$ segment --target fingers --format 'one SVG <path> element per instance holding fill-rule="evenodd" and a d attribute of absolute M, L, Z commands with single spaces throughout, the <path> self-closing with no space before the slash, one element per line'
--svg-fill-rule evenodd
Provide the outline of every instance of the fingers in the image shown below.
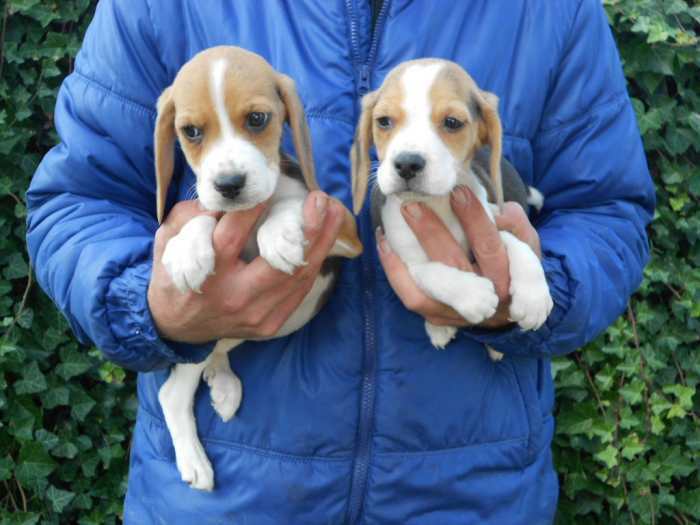
<path fill-rule="evenodd" d="M 344 221 L 344 210 L 340 202 L 329 198 L 328 203 L 328 212 L 322 227 L 316 237 L 311 243 L 307 252 L 306 260 L 311 268 L 318 268 L 327 257 L 339 234 Z"/>
<path fill-rule="evenodd" d="M 478 198 L 467 188 L 460 186 L 453 191 L 451 198 L 452 207 L 464 230 L 473 253 L 482 275 L 493 282 L 498 296 L 503 301 L 509 298 L 509 264 L 505 247 L 502 242 L 496 225 L 491 221 Z"/>
<path fill-rule="evenodd" d="M 449 230 L 432 209 L 417 202 L 413 202 L 402 206 L 401 213 L 430 259 L 464 271 L 473 271 L 467 256 L 460 245 L 456 241 Z"/>
<path fill-rule="evenodd" d="M 162 226 L 172 229 L 177 233 L 181 230 L 182 226 L 194 217 L 201 215 L 209 215 L 218 218 L 224 214 L 220 212 L 213 212 L 203 209 L 199 201 L 197 200 L 188 200 L 179 202 L 170 210 Z"/>
<path fill-rule="evenodd" d="M 392 250 L 382 233 L 377 231 L 377 247 L 380 259 L 388 279 L 395 292 L 402 302 L 408 309 L 421 315 L 425 318 L 437 318 L 450 319 L 457 323 L 463 323 L 464 319 L 452 309 L 426 295 L 416 284 L 406 266 Z"/>
<path fill-rule="evenodd" d="M 268 315 L 254 328 L 262 337 L 270 337 L 277 334 L 287 320 L 300 305 L 310 290 L 313 284 L 313 281 L 307 281 L 304 286 L 296 289 L 291 293 L 286 296 L 272 308 L 267 309 Z"/>
<path fill-rule="evenodd" d="M 254 227 L 266 208 L 266 204 L 262 203 L 251 209 L 247 210 L 228 212 L 219 220 L 213 234 L 213 246 L 217 255 L 217 259 L 222 258 L 226 260 L 237 258 L 243 250 L 249 238 Z"/>
<path fill-rule="evenodd" d="M 508 231 L 522 241 L 529 245 L 537 255 L 541 258 L 541 250 L 539 236 L 537 232 L 530 222 L 523 208 L 517 202 L 506 202 L 500 215 L 496 216 L 496 225 L 498 229 Z"/>
<path fill-rule="evenodd" d="M 320 191 L 312 191 L 307 197 L 304 204 L 303 213 L 303 219 L 305 238 L 310 243 L 314 242 L 321 231 L 324 224 L 326 213 L 328 208 L 329 200 L 328 196 L 324 193 Z"/>

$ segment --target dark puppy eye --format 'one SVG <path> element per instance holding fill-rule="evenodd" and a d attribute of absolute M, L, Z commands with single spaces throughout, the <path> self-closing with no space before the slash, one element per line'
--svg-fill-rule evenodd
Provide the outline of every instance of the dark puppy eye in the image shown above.
<path fill-rule="evenodd" d="M 464 126 L 464 123 L 456 118 L 452 117 L 445 118 L 443 123 L 445 128 L 449 131 L 456 131 L 460 129 Z"/>
<path fill-rule="evenodd" d="M 393 122 L 391 118 L 387 116 L 383 116 L 376 119 L 377 124 L 379 128 L 384 129 L 389 129 L 393 126 Z"/>
<path fill-rule="evenodd" d="M 256 132 L 262 131 L 266 126 L 269 120 L 269 114 L 261 112 L 252 112 L 247 115 L 246 121 L 246 125 L 249 130 Z"/>
<path fill-rule="evenodd" d="M 203 135 L 202 129 L 195 126 L 189 125 L 182 128 L 182 131 L 185 136 L 190 142 L 197 143 L 201 142 Z"/>

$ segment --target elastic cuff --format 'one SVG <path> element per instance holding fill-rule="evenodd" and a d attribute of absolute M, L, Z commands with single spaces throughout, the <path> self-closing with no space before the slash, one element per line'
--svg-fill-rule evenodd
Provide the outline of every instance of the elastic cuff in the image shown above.
<path fill-rule="evenodd" d="M 532 331 L 525 331 L 517 325 L 504 329 L 471 328 L 463 330 L 465 336 L 469 337 L 502 353 L 520 356 L 551 356 L 553 353 L 549 343 L 553 333 L 566 316 L 570 309 L 572 299 L 569 278 L 558 255 L 544 253 L 542 263 L 554 305 L 552 310 L 546 321 L 539 329 Z"/>
<path fill-rule="evenodd" d="M 147 261 L 128 268 L 118 277 L 112 280 L 106 295 L 106 305 L 107 315 L 112 333 L 118 344 L 118 351 L 106 353 L 108 358 L 127 368 L 143 371 L 165 368 L 176 363 L 184 363 L 199 362 L 205 359 L 213 349 L 215 341 L 197 345 L 163 340 L 158 333 L 148 305 L 147 293 L 152 267 L 151 261 Z"/>

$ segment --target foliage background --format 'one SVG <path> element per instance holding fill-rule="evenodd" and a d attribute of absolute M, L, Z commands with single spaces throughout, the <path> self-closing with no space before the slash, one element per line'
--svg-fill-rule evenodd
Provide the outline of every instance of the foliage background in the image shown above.
<path fill-rule="evenodd" d="M 688 524 L 700 522 L 700 396 L 695 394 L 700 378 L 700 42 L 700 5 L 693 0 L 603 0 L 620 49 L 659 197 L 656 219 L 650 229 L 653 256 L 640 291 L 633 297 L 626 315 L 590 346 L 553 364 L 558 390 L 558 426 L 555 438 L 555 458 L 562 485 L 559 524 Z M 24 245 L 25 229 L 24 191 L 43 153 L 58 140 L 51 122 L 56 93 L 62 78 L 71 70 L 81 37 L 94 9 L 94 0 L 0 0 L 0 321 L 0 524 L 74 523 L 102 525 L 119 522 L 127 469 L 129 438 L 135 415 L 134 376 L 100 359 L 98 351 L 78 347 L 61 316 L 33 282 Z"/>

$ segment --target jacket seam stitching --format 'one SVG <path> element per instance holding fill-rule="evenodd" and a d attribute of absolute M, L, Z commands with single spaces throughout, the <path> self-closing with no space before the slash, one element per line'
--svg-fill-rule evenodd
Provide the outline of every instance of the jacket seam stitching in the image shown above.
<path fill-rule="evenodd" d="M 149 21 L 150 22 L 153 35 L 153 44 L 157 51 L 160 56 L 162 55 L 158 46 L 159 41 L 154 20 L 152 15 L 153 9 L 152 10 L 151 0 L 145 0 L 146 9 Z"/>
<path fill-rule="evenodd" d="M 291 461 L 302 462 L 318 461 L 329 462 L 337 462 L 350 461 L 353 456 L 349 455 L 340 457 L 324 456 L 309 456 L 297 455 L 281 452 L 271 449 L 249 445 L 242 443 L 232 442 L 204 437 L 200 441 L 227 448 L 247 451 L 260 456 L 279 458 Z M 140 404 L 138 408 L 141 411 L 156 424 L 167 430 L 165 422 L 162 418 L 154 414 L 145 406 Z M 170 462 L 170 458 L 163 456 L 156 451 L 159 457 Z"/>
<path fill-rule="evenodd" d="M 151 118 L 155 118 L 156 114 L 155 110 L 128 98 L 125 96 L 116 92 L 105 86 L 96 80 L 87 76 L 78 70 L 76 69 L 73 73 L 76 77 L 92 88 L 102 92 L 109 96 L 113 97 L 132 109 L 138 112 L 147 114 Z"/>
<path fill-rule="evenodd" d="M 380 452 L 376 453 L 376 457 L 406 457 L 429 456 L 448 454 L 455 452 L 472 449 L 506 444 L 523 442 L 527 443 L 528 439 L 528 434 L 524 435 L 524 436 L 480 443 L 476 443 L 472 444 L 434 450 L 424 451 L 412 451 Z"/>
<path fill-rule="evenodd" d="M 307 112 L 305 117 L 321 120 L 331 120 L 341 122 L 351 126 L 354 124 L 351 120 L 331 115 L 321 112 Z"/>
<path fill-rule="evenodd" d="M 295 455 L 255 446 L 209 438 L 201 438 L 202 442 L 237 450 L 244 450 L 263 457 L 277 458 L 297 462 L 309 462 L 313 461 L 332 462 L 346 462 L 351 460 L 353 456 L 349 455 L 340 457 Z M 470 449 L 528 441 L 526 436 L 491 441 L 429 451 L 418 451 L 374 452 L 375 457 L 412 457 L 441 455 Z M 140 405 L 139 410 L 161 427 L 165 428 L 164 420 L 150 411 L 145 405 Z M 159 454 L 157 455 L 163 460 L 170 461 L 170 459 Z"/>

